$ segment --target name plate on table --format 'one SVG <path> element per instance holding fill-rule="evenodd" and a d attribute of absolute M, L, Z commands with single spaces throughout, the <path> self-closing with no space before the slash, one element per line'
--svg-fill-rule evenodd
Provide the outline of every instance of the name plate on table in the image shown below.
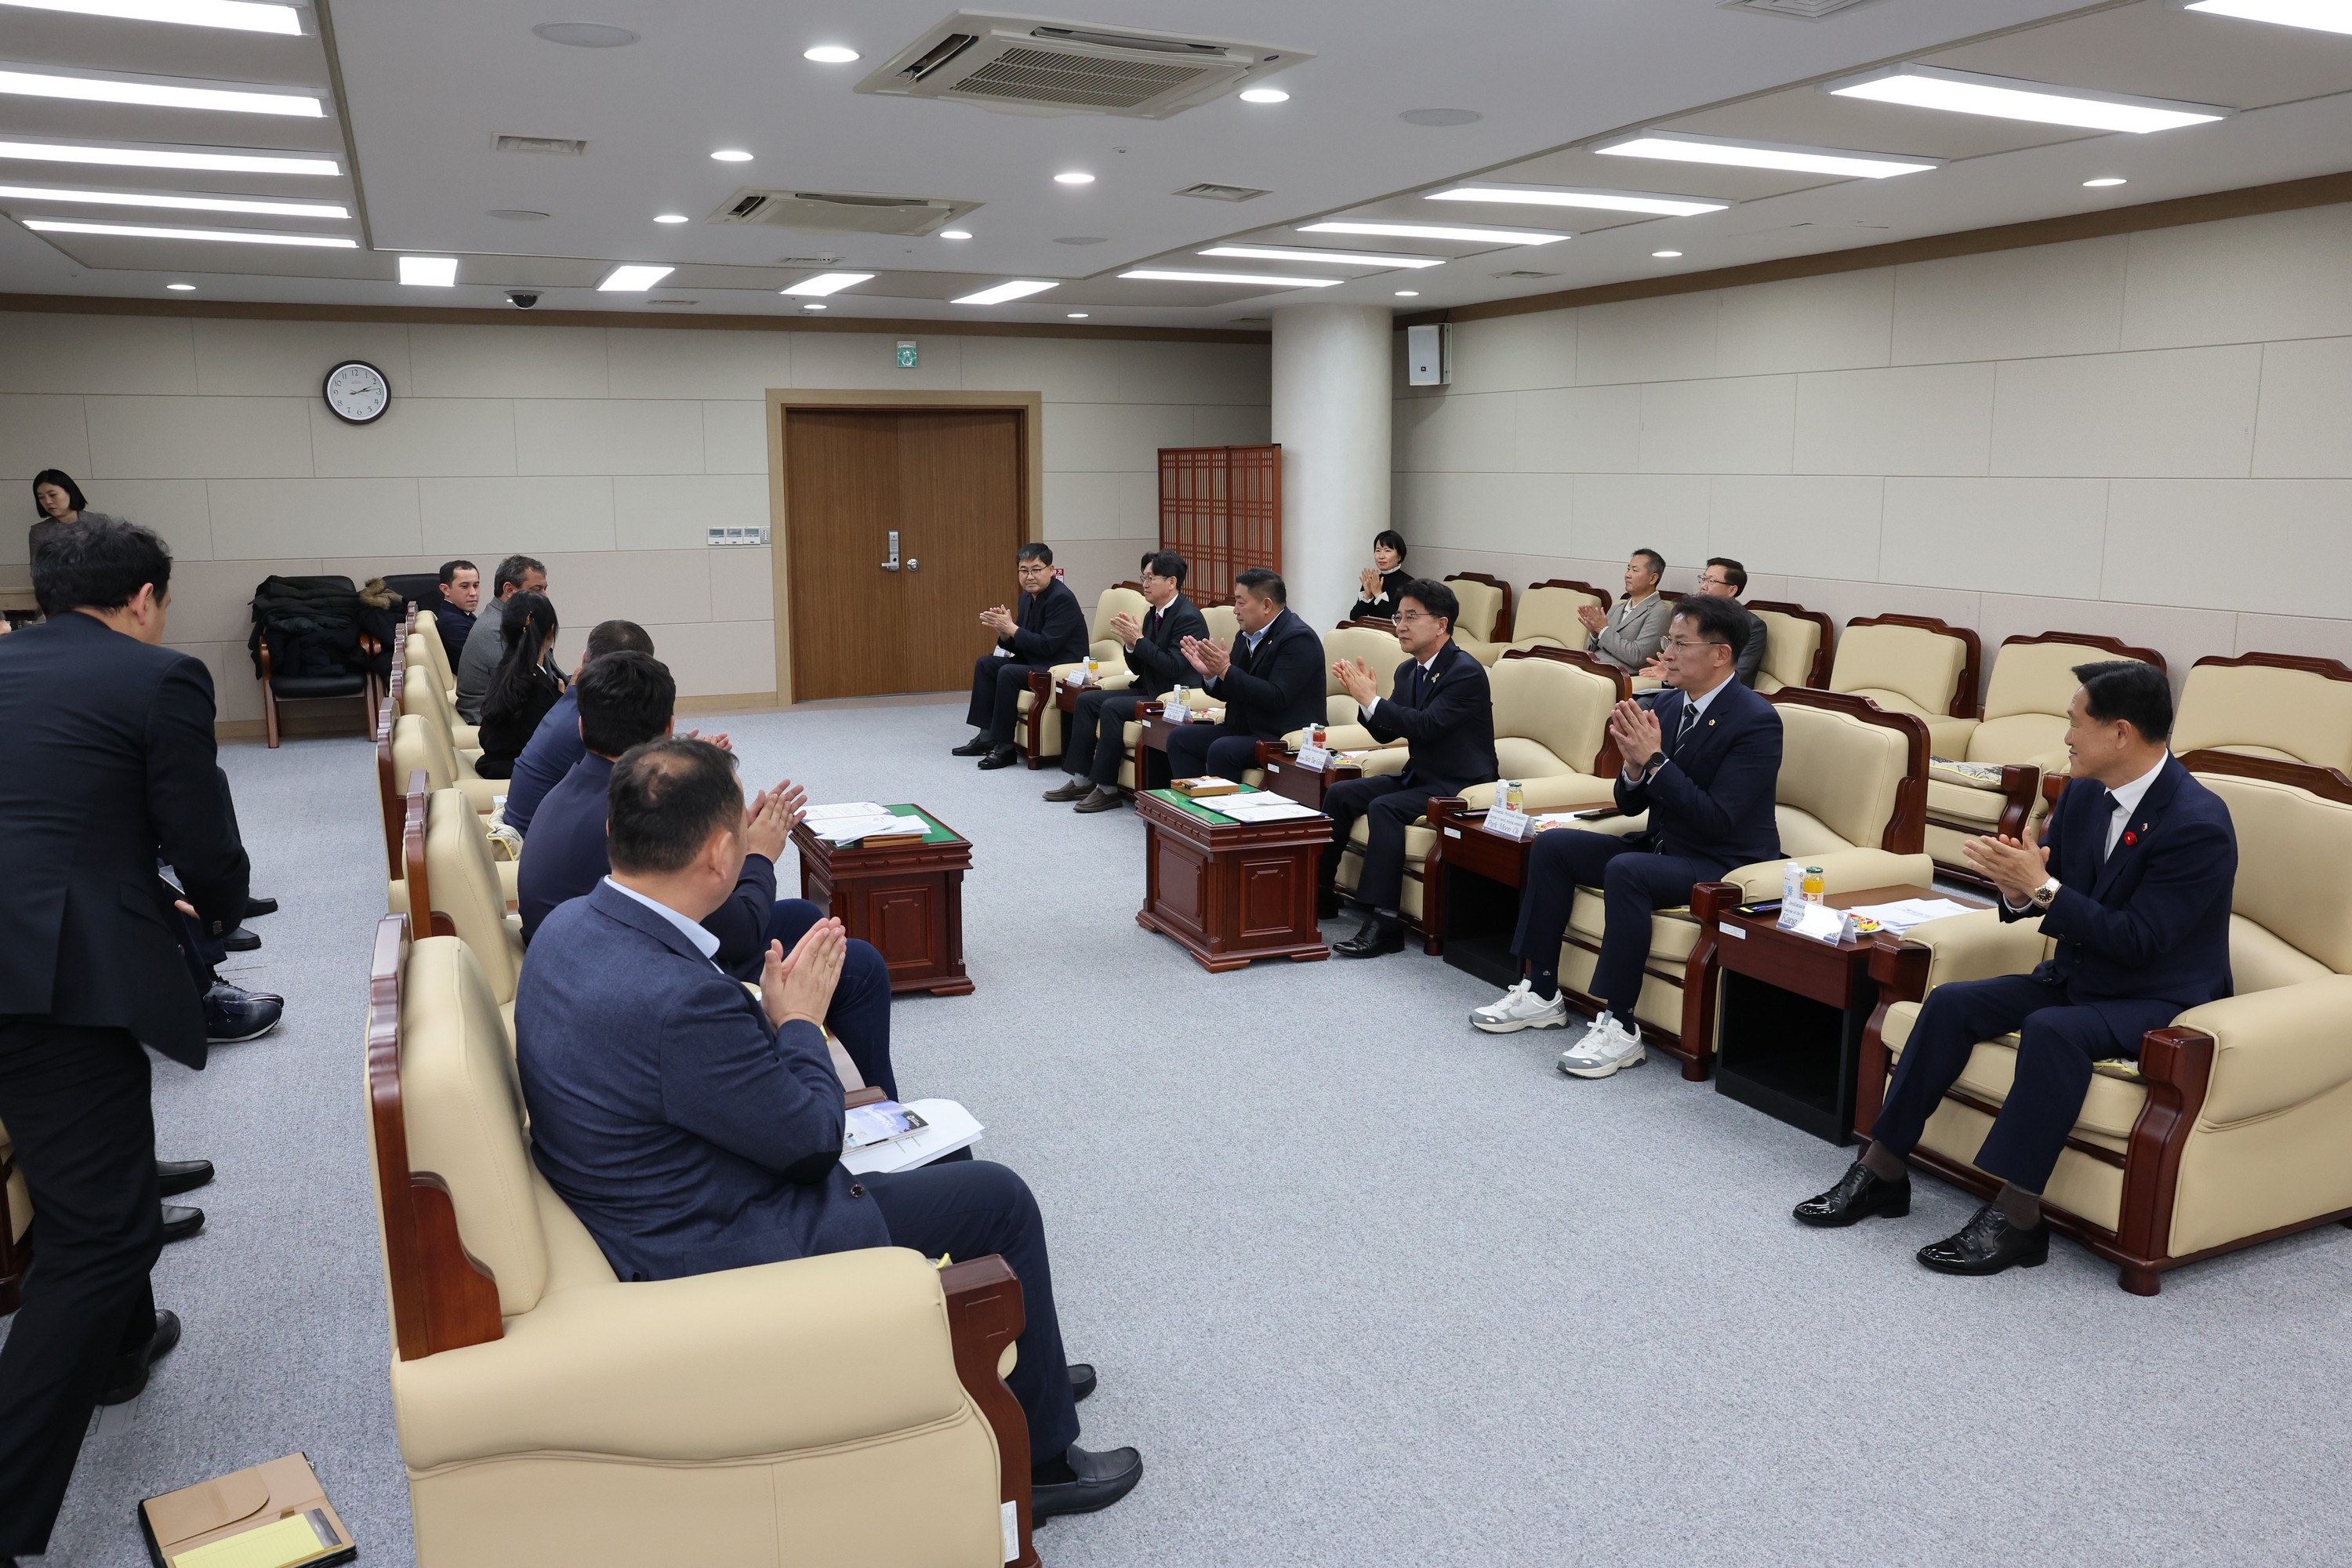
<path fill-rule="evenodd" d="M 1849 911 L 1832 909 L 1824 904 L 1799 900 L 1795 902 L 1785 901 L 1776 922 L 1779 929 L 1832 944 L 1853 941 L 1856 937 L 1854 916 Z"/>
<path fill-rule="evenodd" d="M 1065 685 L 1076 688 L 1087 687 L 1092 683 L 1093 677 L 1089 671 L 1082 668 L 1071 670 L 1065 678 Z"/>
<path fill-rule="evenodd" d="M 1535 820 L 1523 811 L 1501 806 L 1488 810 L 1482 825 L 1486 831 L 1516 840 L 1524 840 L 1532 837 L 1536 829 Z"/>
<path fill-rule="evenodd" d="M 1297 755 L 1297 764 L 1301 768 L 1320 773 L 1328 766 L 1331 752 L 1323 748 L 1308 744 L 1302 745 Z"/>
<path fill-rule="evenodd" d="M 1182 724 L 1188 721 L 1190 710 L 1181 700 L 1172 700 L 1164 704 L 1162 715 L 1164 721 L 1173 724 Z"/>

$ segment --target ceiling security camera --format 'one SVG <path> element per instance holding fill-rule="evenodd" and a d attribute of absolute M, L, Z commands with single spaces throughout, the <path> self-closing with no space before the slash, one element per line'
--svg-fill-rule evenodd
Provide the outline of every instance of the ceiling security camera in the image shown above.
<path fill-rule="evenodd" d="M 528 310 L 535 307 L 541 296 L 536 290 L 509 290 L 507 296 L 510 303 L 518 308 Z"/>

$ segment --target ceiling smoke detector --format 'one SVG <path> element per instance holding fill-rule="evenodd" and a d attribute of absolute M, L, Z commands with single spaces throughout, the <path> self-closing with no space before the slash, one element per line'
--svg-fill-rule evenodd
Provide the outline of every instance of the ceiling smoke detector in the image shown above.
<path fill-rule="evenodd" d="M 1174 195 L 1230 202 L 1245 202 L 1271 193 L 1267 190 L 1206 183 L 1199 183 L 1173 192 Z"/>
<path fill-rule="evenodd" d="M 765 226 L 817 233 L 877 234 L 902 237 L 929 237 L 982 205 L 977 201 L 877 194 L 743 188 L 738 191 L 707 220 L 713 224 Z"/>
<path fill-rule="evenodd" d="M 960 12 L 916 38 L 859 83 L 856 90 L 864 94 L 951 100 L 1032 113 L 1087 113 L 1160 120 L 1229 94 L 1274 71 L 1313 57 L 1304 52 L 1206 37 Z"/>
<path fill-rule="evenodd" d="M 1720 7 L 1807 20 L 1819 20 L 1830 15 L 1867 2 L 1867 0 L 1719 0 Z"/>

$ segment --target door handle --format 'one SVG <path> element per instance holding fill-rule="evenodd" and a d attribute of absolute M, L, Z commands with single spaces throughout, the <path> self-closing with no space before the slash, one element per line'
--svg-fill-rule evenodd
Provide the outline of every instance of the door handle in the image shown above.
<path fill-rule="evenodd" d="M 910 572 L 919 569 L 919 560 L 910 557 L 905 562 L 906 569 Z"/>
<path fill-rule="evenodd" d="M 899 531 L 892 530 L 887 532 L 888 558 L 880 563 L 884 570 L 896 573 L 900 568 Z"/>

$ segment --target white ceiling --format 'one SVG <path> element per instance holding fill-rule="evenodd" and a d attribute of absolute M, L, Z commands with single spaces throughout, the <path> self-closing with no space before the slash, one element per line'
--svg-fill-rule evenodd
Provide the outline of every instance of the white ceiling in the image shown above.
<path fill-rule="evenodd" d="M 336 0 L 296 38 L 37 12 L 0 2 L 0 61 L 311 89 L 330 100 L 324 120 L 0 98 L 0 138 L 269 149 L 337 156 L 354 178 L 170 174 L 0 160 L 5 185 L 307 197 L 352 206 L 350 222 L 145 211 L 0 196 L 0 215 L 150 225 L 351 233 L 362 247 L 335 251 L 0 229 L 0 292 L 160 297 L 167 281 L 194 282 L 199 300 L 497 307 L 509 287 L 540 290 L 546 308 L 800 315 L 776 290 L 817 268 L 784 260 L 829 254 L 877 278 L 829 300 L 827 316 L 1052 321 L 1223 327 L 1307 297 L 1427 310 L 1966 229 L 2336 172 L 2352 163 L 2352 37 L 2217 18 L 2138 0 L 2086 6 L 2047 0 L 1873 0 L 1814 23 L 1728 10 L 1711 0 L 1457 0 L 1444 6 L 1227 0 L 1065 0 L 1055 20 L 1189 33 L 1314 54 L 1266 81 L 1294 95 L 1270 107 L 1222 99 L 1162 120 L 1021 114 L 853 92 L 866 73 L 948 14 L 944 1 Z M 2144 136 L 2101 134 L 1828 97 L 1818 80 L 1893 59 L 2235 108 L 2234 119 Z M 704 222 L 743 186 L 869 192 L 972 200 L 970 241 L 802 233 Z M 1837 180 L 1593 155 L 1584 145 L 1645 127 L 1937 157 L 1945 167 L 1888 180 Z M 1729 210 L 1682 219 L 1423 200 L 1467 174 L 1503 183 L 1604 187 L 1729 200 Z M 1299 234 L 1297 225 L 1332 216 L 1553 229 L 1578 237 L 1542 247 Z M 1198 257 L 1219 239 L 1446 257 L 1446 265 L 1408 271 Z M 1348 278 L 1320 290 L 1119 279 L 1136 265 Z M 593 50 L 542 42 L 532 26 L 588 20 L 640 33 L 634 46 Z M 404 289 L 394 281 L 398 252 L 459 256 L 458 288 Z M 677 266 L 649 296 L 598 294 L 592 286 L 617 260 Z M 952 296 L 1017 277 L 1060 279 L 1051 291 L 1005 307 L 956 307 Z M 581 158 L 493 152 L 499 134 L 586 139 Z M 1243 205 L 1173 195 L 1202 181 L 1269 191 Z M 1426 107 L 1475 110 L 1475 123 L 1431 129 L 1398 118 Z M 864 60 L 820 67 L 800 58 L 814 43 L 847 43 Z M 722 146 L 753 152 L 751 163 L 712 162 Z M 1051 179 L 1072 168 L 1098 176 L 1078 188 Z M 547 213 L 535 222 L 488 216 L 501 208 Z M 2080 183 L 2099 174 L 2130 181 L 2100 192 Z"/>

